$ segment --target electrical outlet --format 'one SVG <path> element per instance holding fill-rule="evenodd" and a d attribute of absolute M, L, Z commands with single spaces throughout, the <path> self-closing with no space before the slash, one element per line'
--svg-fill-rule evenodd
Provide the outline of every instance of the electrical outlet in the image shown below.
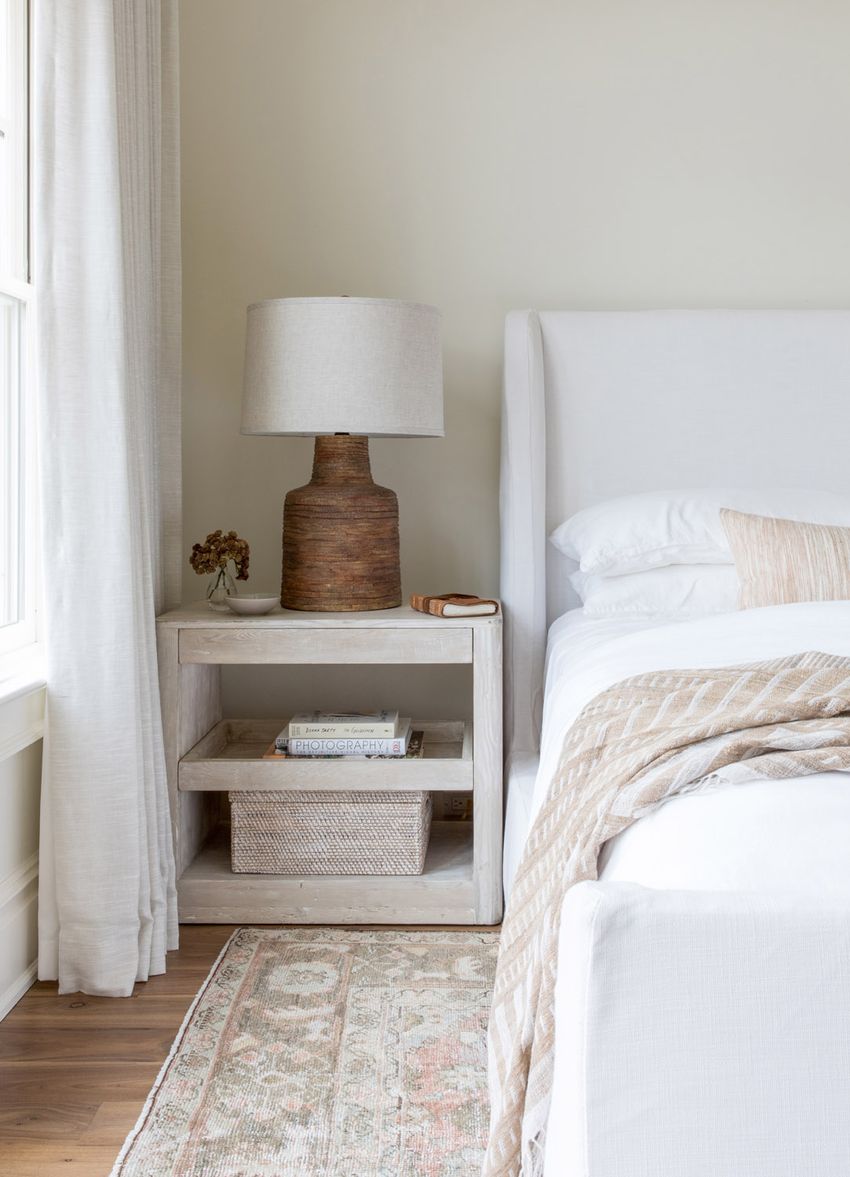
<path fill-rule="evenodd" d="M 442 803 L 442 810 L 443 820 L 454 821 L 463 821 L 470 820 L 472 816 L 472 796 L 468 793 L 449 793 L 444 795 Z"/>

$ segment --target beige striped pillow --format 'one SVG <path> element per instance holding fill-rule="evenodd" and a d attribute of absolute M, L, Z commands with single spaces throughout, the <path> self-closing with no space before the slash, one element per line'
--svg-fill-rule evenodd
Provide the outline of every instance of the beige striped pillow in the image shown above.
<path fill-rule="evenodd" d="M 741 609 L 805 601 L 850 600 L 850 528 L 799 522 L 737 512 L 729 509 L 721 509 L 720 518 L 732 552 L 739 581 L 739 605 Z"/>

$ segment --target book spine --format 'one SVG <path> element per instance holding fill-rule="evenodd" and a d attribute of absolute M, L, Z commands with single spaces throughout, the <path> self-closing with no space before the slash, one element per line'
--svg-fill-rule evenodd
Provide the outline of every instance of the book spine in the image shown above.
<path fill-rule="evenodd" d="M 443 616 L 443 611 L 445 603 L 445 599 L 438 597 L 433 597 L 421 594 L 412 594 L 410 600 L 411 607 L 420 612 L 440 617 Z"/>
<path fill-rule="evenodd" d="M 299 756 L 320 755 L 390 755 L 405 756 L 407 740 L 403 737 L 383 738 L 356 738 L 352 737 L 332 738 L 302 738 L 290 736 L 287 750 L 290 755 Z"/>

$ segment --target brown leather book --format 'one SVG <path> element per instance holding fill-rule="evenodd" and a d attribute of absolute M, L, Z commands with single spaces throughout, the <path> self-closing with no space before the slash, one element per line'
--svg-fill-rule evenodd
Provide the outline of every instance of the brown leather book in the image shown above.
<path fill-rule="evenodd" d="M 411 607 L 418 611 L 442 617 L 482 616 L 497 614 L 499 607 L 498 601 L 467 594 L 452 593 L 438 596 L 430 596 L 419 594 L 412 594 L 410 600 Z"/>

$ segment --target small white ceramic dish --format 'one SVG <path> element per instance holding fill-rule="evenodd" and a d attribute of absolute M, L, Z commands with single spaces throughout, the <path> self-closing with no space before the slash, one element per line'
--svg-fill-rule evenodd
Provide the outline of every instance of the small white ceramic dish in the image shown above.
<path fill-rule="evenodd" d="M 279 602 L 279 597 L 275 595 L 254 593 L 226 597 L 226 602 L 230 609 L 239 615 L 259 615 L 269 613 Z"/>

